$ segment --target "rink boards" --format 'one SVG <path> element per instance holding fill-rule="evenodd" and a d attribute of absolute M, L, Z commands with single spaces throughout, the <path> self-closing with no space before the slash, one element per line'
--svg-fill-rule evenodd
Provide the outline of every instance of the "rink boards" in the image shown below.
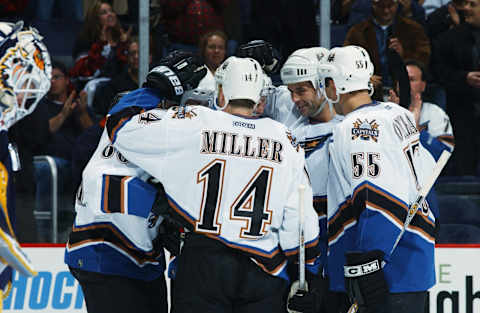
<path fill-rule="evenodd" d="M 10 296 L 3 301 L 4 312 L 86 312 L 82 291 L 77 282 L 71 275 L 63 261 L 64 245 L 24 245 L 26 252 L 34 263 L 39 274 L 33 278 L 26 278 L 15 273 Z M 430 306 L 430 313 L 480 313 L 480 245 L 439 245 L 436 249 L 436 261 L 437 285 L 430 290 L 429 302 Z"/>

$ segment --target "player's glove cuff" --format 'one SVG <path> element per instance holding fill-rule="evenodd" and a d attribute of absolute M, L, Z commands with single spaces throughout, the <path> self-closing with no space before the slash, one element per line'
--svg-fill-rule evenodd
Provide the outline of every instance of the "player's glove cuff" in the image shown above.
<path fill-rule="evenodd" d="M 344 270 L 346 289 L 348 295 L 352 303 L 357 303 L 359 307 L 363 307 L 365 312 L 373 310 L 384 302 L 389 292 L 382 267 L 384 253 L 378 249 L 364 253 L 354 252 L 346 254 L 346 264 Z"/>

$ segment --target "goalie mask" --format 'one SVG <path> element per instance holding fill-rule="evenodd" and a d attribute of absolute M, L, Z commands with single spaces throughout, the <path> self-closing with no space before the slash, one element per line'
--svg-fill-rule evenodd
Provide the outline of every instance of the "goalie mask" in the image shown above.
<path fill-rule="evenodd" d="M 258 104 L 265 83 L 263 71 L 259 63 L 255 60 L 251 58 L 240 58 L 231 56 L 222 63 L 218 68 L 215 73 L 216 88 L 215 91 L 215 101 L 214 105 L 216 109 L 222 110 L 226 108 L 230 100 L 241 99 L 245 99 L 253 101 L 256 104 Z M 220 87 L 222 91 L 225 99 L 225 105 L 221 108 L 218 104 L 218 99 Z"/>
<path fill-rule="evenodd" d="M 50 81 L 52 69 L 49 55 L 45 46 L 41 41 L 43 39 L 35 28 L 24 29 L 22 20 L 14 24 L 10 23 L 0 22 L 0 103 L 1 107 L 0 130 L 6 130 L 18 121 L 27 115 L 33 112 L 40 99 L 47 93 L 50 87 Z"/>
<path fill-rule="evenodd" d="M 370 94 L 373 93 L 373 87 L 370 80 L 374 72 L 374 67 L 366 50 L 360 46 L 351 46 L 339 47 L 331 49 L 326 61 L 319 66 L 320 75 L 325 79 L 330 78 L 334 81 L 337 94 L 337 99 L 327 99 L 332 102 L 338 102 L 339 96 L 338 95 L 360 90 L 369 90 Z"/>

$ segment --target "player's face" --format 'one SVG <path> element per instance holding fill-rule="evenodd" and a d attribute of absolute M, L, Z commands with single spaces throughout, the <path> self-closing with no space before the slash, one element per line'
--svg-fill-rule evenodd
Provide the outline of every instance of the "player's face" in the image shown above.
<path fill-rule="evenodd" d="M 422 74 L 420 69 L 417 66 L 411 65 L 406 66 L 408 74 L 410 83 L 411 94 L 414 95 L 418 94 L 418 93 L 422 94 L 424 91 L 426 87 L 426 82 L 422 80 Z"/>
<path fill-rule="evenodd" d="M 214 34 L 213 36 L 209 37 L 207 41 L 207 44 L 205 48 L 205 63 L 210 69 L 214 70 L 225 60 L 226 54 L 226 44 L 223 38 Z"/>
<path fill-rule="evenodd" d="M 295 104 L 302 116 L 308 117 L 312 117 L 317 111 L 321 104 L 323 100 L 319 98 L 316 91 L 313 87 L 311 82 L 301 82 L 287 85 L 290 92 L 292 100 Z"/>
<path fill-rule="evenodd" d="M 474 26 L 480 27 L 480 0 L 466 0 L 465 3 L 464 9 L 466 22 Z"/>
<path fill-rule="evenodd" d="M 100 22 L 103 27 L 113 27 L 116 25 L 117 21 L 117 17 L 111 6 L 107 3 L 102 3 L 99 9 L 99 14 Z"/>

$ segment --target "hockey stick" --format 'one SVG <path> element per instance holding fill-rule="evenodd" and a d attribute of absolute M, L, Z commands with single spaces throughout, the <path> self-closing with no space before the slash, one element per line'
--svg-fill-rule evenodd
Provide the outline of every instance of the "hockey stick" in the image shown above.
<path fill-rule="evenodd" d="M 395 242 L 389 254 L 392 255 L 403 235 L 406 229 L 409 225 L 415 216 L 418 210 L 422 205 L 426 197 L 430 191 L 433 185 L 439 176 L 446 164 L 451 155 L 451 152 L 444 150 L 442 153 L 433 170 L 433 172 L 424 185 L 420 190 L 416 197 L 416 199 L 408 209 L 408 213 L 401 231 L 397 237 Z M 358 304 L 355 301 L 350 308 L 347 313 L 356 313 L 359 308 Z M 384 260 L 382 263 L 382 268 L 386 265 Z"/>
<path fill-rule="evenodd" d="M 305 185 L 301 184 L 298 188 L 299 196 L 299 290 L 307 291 L 305 280 L 305 247 L 304 226 L 305 213 L 304 210 L 304 199 Z"/>

